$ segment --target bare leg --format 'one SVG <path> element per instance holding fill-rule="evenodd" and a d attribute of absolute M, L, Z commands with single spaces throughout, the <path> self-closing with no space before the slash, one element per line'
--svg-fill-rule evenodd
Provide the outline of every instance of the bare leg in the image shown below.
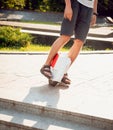
<path fill-rule="evenodd" d="M 56 40 L 53 44 L 50 51 L 47 59 L 45 63 L 45 65 L 50 65 L 50 63 L 53 58 L 58 51 L 70 40 L 70 36 L 67 36 L 63 35 L 58 38 Z"/>
<path fill-rule="evenodd" d="M 77 40 L 74 40 L 74 43 L 73 46 L 70 49 L 68 54 L 68 56 L 71 59 L 71 64 L 74 62 L 75 59 L 76 59 L 79 53 L 81 48 L 82 48 L 83 45 L 83 41 L 77 39 Z M 65 85 L 69 85 L 71 83 L 71 80 L 68 78 L 68 76 L 66 76 L 67 74 L 64 74 L 63 78 L 63 77 L 61 82 L 64 83 Z M 49 83 L 50 85 L 55 86 L 58 82 L 55 81 L 49 80 Z M 70 65 L 71 66 L 71 65 Z M 66 77 L 65 76 L 66 76 Z"/>
<path fill-rule="evenodd" d="M 74 62 L 74 61 L 77 57 L 83 45 L 83 41 L 82 41 L 78 39 L 76 39 L 75 41 L 74 39 L 74 44 L 73 45 L 70 49 L 68 55 L 71 59 L 72 63 Z"/>
<path fill-rule="evenodd" d="M 50 71 L 50 66 L 49 66 L 51 61 L 56 53 L 60 50 L 58 49 L 62 49 L 60 48 L 63 47 L 70 39 L 70 37 L 68 36 L 63 36 L 65 35 L 61 36 L 54 42 L 52 46 L 49 54 L 45 63 L 45 64 L 41 69 L 41 73 L 45 76 L 50 79 L 52 76 L 51 72 Z M 74 44 L 73 45 L 70 49 L 68 55 L 72 62 L 73 64 L 73 62 L 76 58 L 78 55 L 83 44 L 84 43 L 80 40 L 74 40 Z M 66 80 L 68 80 L 68 82 L 68 83 L 67 82 L 67 81 L 66 82 L 66 84 L 67 84 L 70 84 L 70 80 L 68 78 L 68 77 L 64 80 Z M 52 83 L 50 83 L 53 87 L 54 85 L 53 84 L 53 80 Z M 57 83 L 56 81 L 55 84 Z"/>

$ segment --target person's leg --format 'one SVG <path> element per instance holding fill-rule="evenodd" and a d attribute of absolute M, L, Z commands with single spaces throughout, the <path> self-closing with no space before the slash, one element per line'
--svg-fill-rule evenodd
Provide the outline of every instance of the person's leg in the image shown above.
<path fill-rule="evenodd" d="M 71 21 L 65 18 L 64 18 L 62 22 L 60 35 L 62 35 L 57 39 L 56 40 L 53 44 L 51 48 L 50 52 L 47 59 L 45 63 L 46 65 L 50 65 L 50 63 L 52 59 L 59 50 L 68 42 L 73 34 L 74 28 L 75 28 L 76 20 L 78 15 L 78 11 L 79 5 L 77 1 L 73 0 L 71 0 L 72 7 L 73 11 L 73 16 Z"/>
<path fill-rule="evenodd" d="M 49 79 L 52 78 L 52 74 L 50 69 L 50 65 L 53 58 L 64 45 L 70 40 L 70 36 L 62 35 L 60 37 L 56 39 L 56 40 L 53 44 L 50 51 L 45 63 L 40 70 L 40 71 L 43 75 Z"/>
<path fill-rule="evenodd" d="M 51 61 L 57 52 L 70 40 L 70 36 L 62 35 L 60 37 L 56 39 L 56 40 L 53 44 L 50 51 L 46 61 L 45 64 L 46 65 L 50 65 Z"/>
<path fill-rule="evenodd" d="M 84 42 L 78 39 L 75 39 L 73 45 L 70 49 L 68 55 L 70 58 L 73 64 L 74 61 L 77 57 L 84 43 Z"/>
<path fill-rule="evenodd" d="M 64 18 L 61 26 L 61 31 L 60 35 L 62 35 L 58 38 L 56 40 L 53 44 L 50 51 L 48 56 L 45 62 L 43 67 L 41 69 L 41 73 L 46 76 L 46 77 L 51 78 L 52 74 L 51 76 L 50 65 L 51 61 L 59 50 L 69 41 L 71 36 L 73 35 L 73 31 L 75 27 L 76 19 L 78 15 L 78 10 L 79 6 L 77 5 L 79 5 L 77 1 L 73 0 L 71 0 L 72 4 L 73 14 L 72 20 L 71 21 L 67 19 Z M 46 68 L 44 67 L 45 65 L 46 67 Z"/>
<path fill-rule="evenodd" d="M 83 4 L 79 4 L 79 8 L 78 15 L 76 23 L 75 30 L 74 29 L 75 33 L 75 38 L 73 46 L 71 47 L 69 52 L 68 55 L 71 59 L 72 60 L 72 64 L 73 62 L 77 57 L 85 41 L 89 30 L 90 24 L 92 13 L 92 9 L 82 5 Z"/>

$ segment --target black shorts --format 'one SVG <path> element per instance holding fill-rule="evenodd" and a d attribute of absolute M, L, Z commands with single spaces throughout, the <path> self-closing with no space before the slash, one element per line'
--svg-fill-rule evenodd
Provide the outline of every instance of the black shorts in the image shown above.
<path fill-rule="evenodd" d="M 69 20 L 64 18 L 62 22 L 61 29 L 61 35 L 73 36 L 72 35 L 74 34 L 75 35 L 75 39 L 78 39 L 84 42 L 86 39 L 86 37 L 88 33 L 90 25 L 90 23 L 92 15 L 92 10 L 94 9 L 85 6 L 81 4 L 76 0 L 71 0 L 71 4 L 73 12 L 72 20 L 70 22 Z"/>

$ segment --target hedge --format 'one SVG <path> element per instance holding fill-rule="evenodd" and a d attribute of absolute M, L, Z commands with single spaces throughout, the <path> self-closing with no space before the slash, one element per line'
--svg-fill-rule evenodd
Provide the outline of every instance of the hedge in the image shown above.
<path fill-rule="evenodd" d="M 13 48 L 25 47 L 29 45 L 32 41 L 32 38 L 29 34 L 20 32 L 20 29 L 18 28 L 11 27 L 7 26 L 9 27 L 5 26 L 1 26 L 0 29 L 0 46 L 3 47 L 15 47 Z"/>

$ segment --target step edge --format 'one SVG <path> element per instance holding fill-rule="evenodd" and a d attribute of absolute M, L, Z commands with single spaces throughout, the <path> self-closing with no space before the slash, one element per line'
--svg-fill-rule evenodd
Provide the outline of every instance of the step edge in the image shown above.
<path fill-rule="evenodd" d="M 17 123 L 7 121 L 1 120 L 0 121 L 0 129 L 3 130 L 9 130 L 10 127 L 10 130 L 14 129 L 13 130 L 16 128 L 16 130 L 21 130 L 19 129 L 24 130 L 45 130 L 43 129 L 30 127 L 26 125 L 24 125 Z"/>
<path fill-rule="evenodd" d="M 57 119 L 65 120 L 66 121 L 70 121 L 83 124 L 88 125 L 94 126 L 95 128 L 95 126 L 101 128 L 105 128 L 105 127 L 109 128 L 109 129 L 113 127 L 113 120 L 103 118 L 99 117 L 91 116 L 92 115 L 87 115 L 79 113 L 72 112 L 64 110 L 48 107 L 37 105 L 26 103 L 24 103 L 17 101 L 6 99 L 4 99 L 0 98 L 0 107 L 7 109 L 12 109 L 23 112 L 32 114 L 39 115 L 43 114 L 44 116 L 48 116 L 52 118 L 53 117 Z"/>

